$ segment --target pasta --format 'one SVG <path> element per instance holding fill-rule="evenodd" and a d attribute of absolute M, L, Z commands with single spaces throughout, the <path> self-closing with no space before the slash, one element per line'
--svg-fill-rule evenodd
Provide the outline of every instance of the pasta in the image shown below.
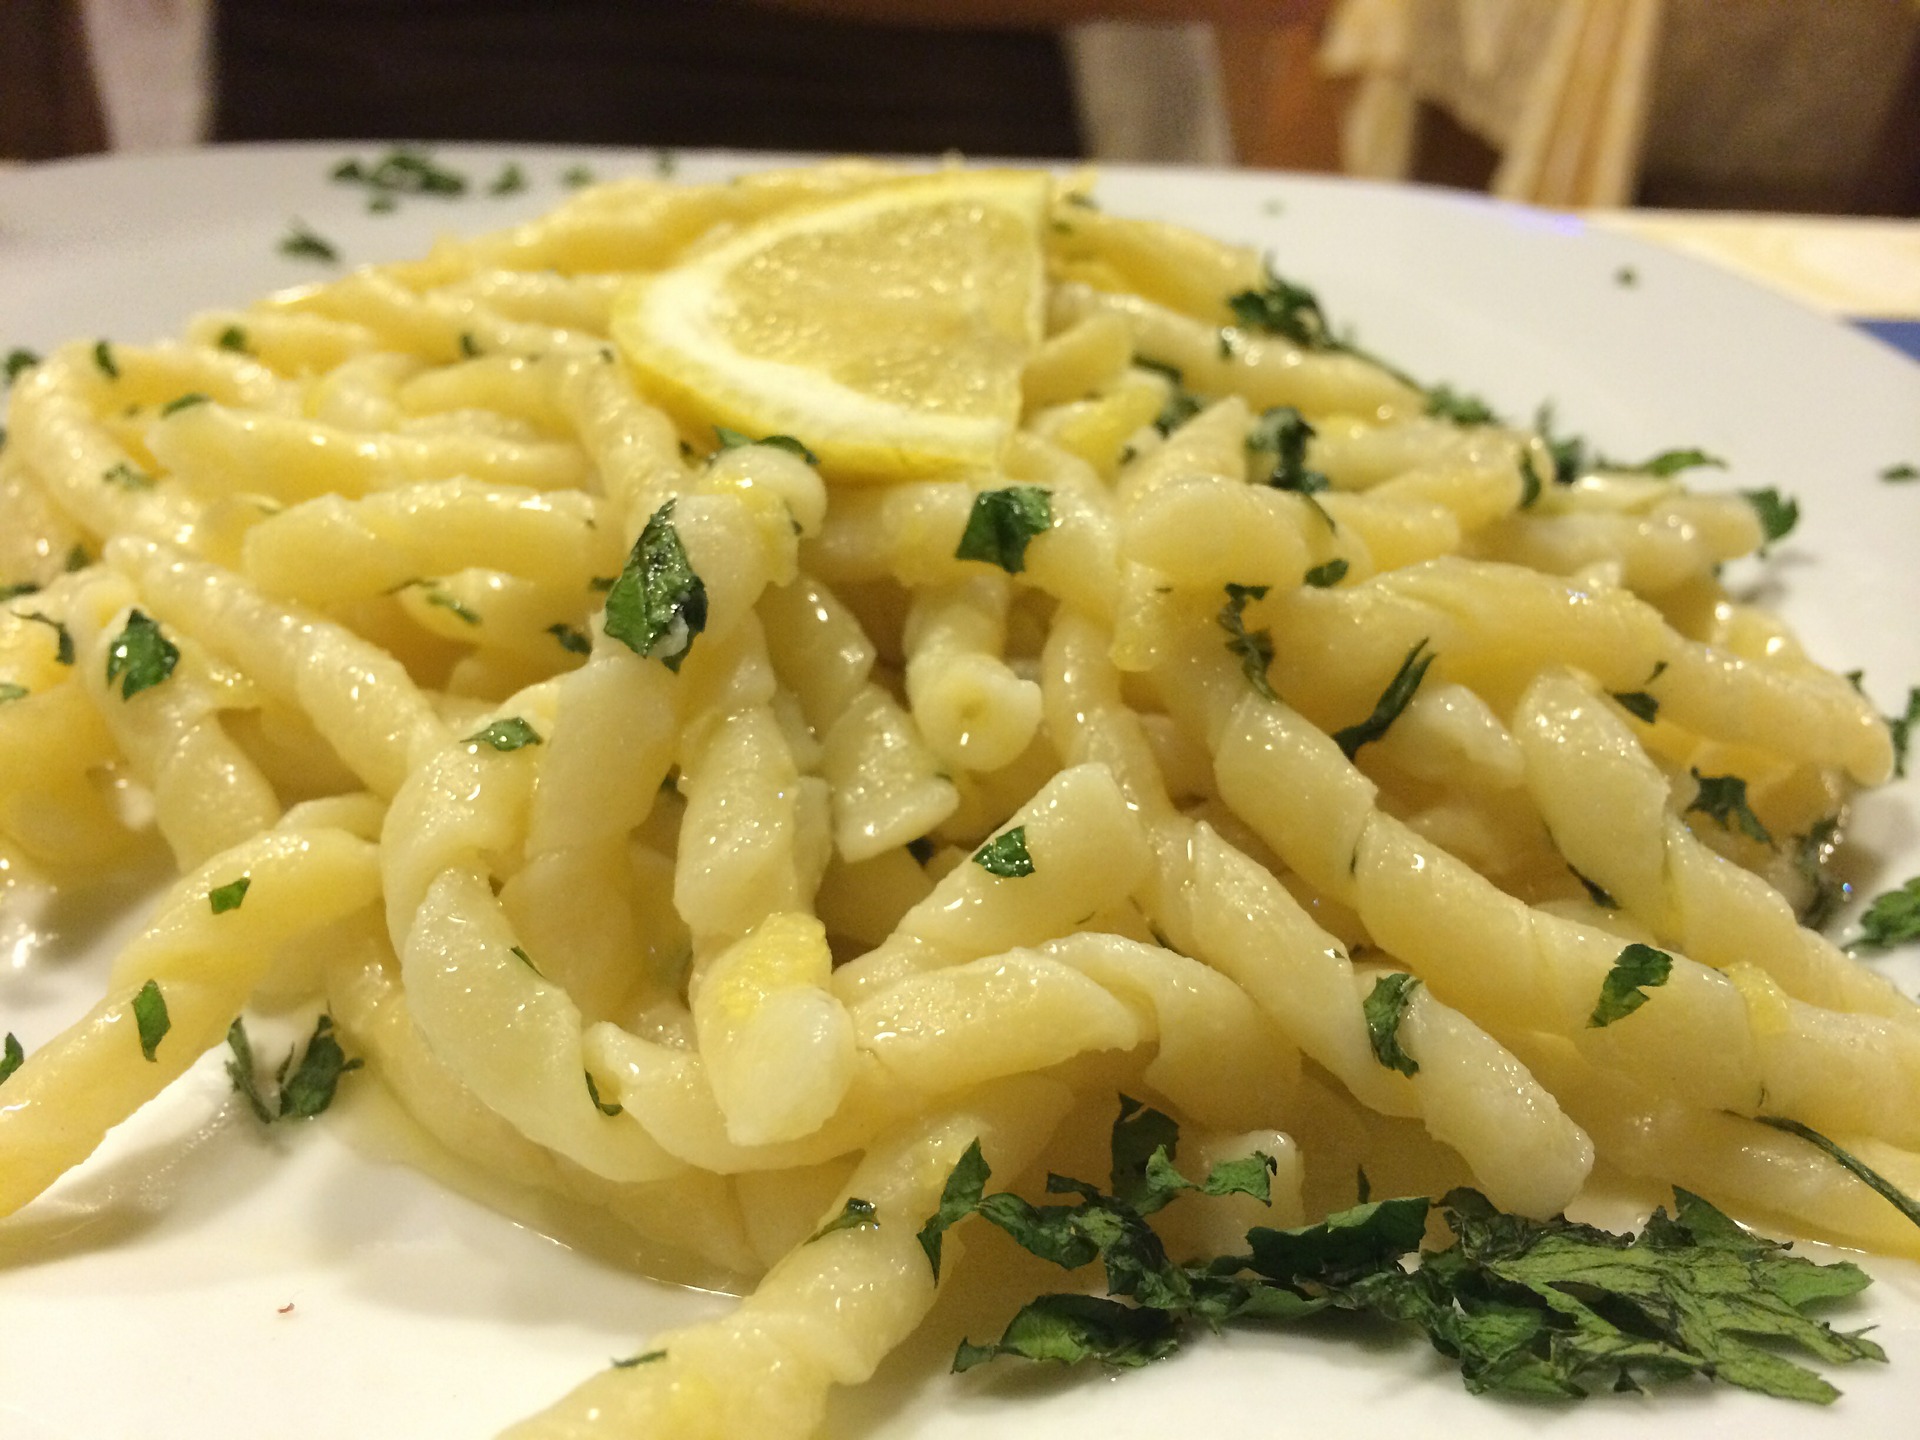
<path fill-rule="evenodd" d="M 1717 567 L 1765 542 L 1748 501 L 1602 463 L 1561 477 L 1547 437 L 1481 415 L 1450 419 L 1418 385 L 1330 334 L 1241 248 L 1090 208 L 1077 185 L 1018 173 L 922 177 L 851 163 L 694 186 L 635 180 L 588 189 L 546 219 L 191 322 L 183 343 L 64 347 L 18 376 L 1 463 L 0 859 L 62 887 L 138 855 L 149 819 L 180 871 L 95 1007 L 0 1081 L 0 1214 L 19 1212 L 256 1006 L 324 1008 L 341 1046 L 462 1161 L 601 1209 L 640 1240 L 728 1275 L 748 1294 L 726 1318 L 670 1332 L 505 1433 L 517 1437 L 804 1435 L 924 1319 L 941 1292 L 918 1237 L 970 1147 L 1024 1189 L 1086 1153 L 1085 1118 L 1119 1091 L 1146 1097 L 1186 1127 L 1183 1164 L 1266 1157 L 1273 1205 L 1175 1212 L 1186 1241 L 1226 1248 L 1252 1223 L 1299 1224 L 1348 1202 L 1356 1162 L 1433 1194 L 1469 1182 L 1501 1209 L 1543 1220 L 1581 1198 L 1597 1162 L 1810 1236 L 1920 1257 L 1920 1235 L 1851 1174 L 1763 1119 L 1815 1129 L 1909 1192 L 1920 1187 L 1920 1009 L 1796 915 L 1794 850 L 1831 848 L 1853 789 L 1890 775 L 1890 732 L 1861 694 L 1718 589 Z M 850 284 L 837 236 L 923 220 L 996 279 L 956 330 Z M 725 264 L 750 336 L 805 375 L 815 409 L 779 410 L 774 362 L 662 377 L 659 356 L 697 332 L 673 285 Z M 814 354 L 752 307 L 770 271 L 777 312 L 869 305 L 882 355 Z M 1628 952 L 1666 962 L 1619 1016 L 1601 1018 Z M 880 279 L 912 284 L 912 246 L 893 248 Z M 795 432 L 740 431 L 753 399 Z M 890 406 L 884 444 L 859 426 Z M 1376 996 L 1403 1000 L 1383 1034 Z"/>

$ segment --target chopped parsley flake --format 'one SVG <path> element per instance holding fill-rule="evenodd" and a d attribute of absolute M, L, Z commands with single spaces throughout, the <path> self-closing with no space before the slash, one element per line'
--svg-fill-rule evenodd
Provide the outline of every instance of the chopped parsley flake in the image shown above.
<path fill-rule="evenodd" d="M 1265 628 L 1250 632 L 1245 628 L 1244 609 L 1250 601 L 1263 598 L 1268 592 L 1268 586 L 1228 583 L 1225 587 L 1227 602 L 1217 614 L 1217 623 L 1229 635 L 1224 647 L 1241 660 L 1243 671 L 1252 687 L 1265 698 L 1277 702 L 1279 698 L 1272 686 L 1268 671 L 1274 656 L 1274 646 L 1270 630 Z"/>
<path fill-rule="evenodd" d="M 579 188 L 592 184 L 595 177 L 591 168 L 583 164 L 578 164 L 565 169 L 560 176 L 560 183 L 567 188 Z"/>
<path fill-rule="evenodd" d="M 400 146 L 369 166 L 350 158 L 337 166 L 330 174 L 335 182 L 365 185 L 377 200 L 388 201 L 381 209 L 391 209 L 394 198 L 399 195 L 437 195 L 451 197 L 464 194 L 468 183 L 465 176 L 434 162 L 427 152 Z"/>
<path fill-rule="evenodd" d="M 1364 745 L 1380 739 L 1412 700 L 1436 655 L 1424 653 L 1429 642 L 1423 637 L 1408 653 L 1384 690 L 1372 713 L 1364 720 L 1335 732 L 1332 737 L 1350 761 Z"/>
<path fill-rule="evenodd" d="M 16 1072 L 24 1062 L 24 1051 L 20 1042 L 11 1031 L 5 1035 L 3 1052 L 0 1052 L 0 1084 L 2 1084 Z"/>
<path fill-rule="evenodd" d="M 1770 487 L 1763 490 L 1751 490 L 1740 492 L 1753 507 L 1761 522 L 1765 545 L 1776 543 L 1792 532 L 1799 520 L 1798 500 L 1782 497 L 1776 489 Z"/>
<path fill-rule="evenodd" d="M 976 494 L 966 524 L 955 552 L 955 558 L 991 563 L 1014 575 L 1023 572 L 1029 542 L 1049 529 L 1052 522 L 1051 493 L 1043 487 L 1018 485 Z"/>
<path fill-rule="evenodd" d="M 1603 982 L 1600 996 L 1588 1021 L 1589 1028 L 1602 1028 L 1623 1019 L 1641 1007 L 1650 998 L 1645 990 L 1665 985 L 1672 970 L 1672 957 L 1667 953 L 1639 943 L 1631 943 L 1624 947 Z"/>
<path fill-rule="evenodd" d="M 1879 478 L 1883 481 L 1891 483 L 1900 483 L 1920 479 L 1920 468 L 1911 463 L 1903 462 L 1887 466 L 1879 472 Z"/>
<path fill-rule="evenodd" d="M 1612 699 L 1641 721 L 1651 724 L 1655 721 L 1659 708 L 1659 700 L 1646 690 L 1623 692 L 1609 692 Z"/>
<path fill-rule="evenodd" d="M 1891 1182 L 1830 1139 L 1799 1122 L 1788 1118 L 1771 1116 L 1754 1116 L 1758 1122 L 1811 1143 L 1895 1207 L 1911 1223 L 1920 1226 L 1920 1205 Z"/>
<path fill-rule="evenodd" d="M 101 481 L 129 491 L 150 490 L 154 483 L 152 477 L 137 469 L 127 462 L 121 461 L 102 472 Z"/>
<path fill-rule="evenodd" d="M 1500 423 L 1498 415 L 1483 399 L 1455 389 L 1444 383 L 1429 388 L 1426 394 L 1426 415 L 1447 420 L 1458 426 L 1492 425 Z"/>
<path fill-rule="evenodd" d="M 187 392 L 166 403 L 159 411 L 161 419 L 195 406 L 210 403 L 210 396 L 201 392 Z"/>
<path fill-rule="evenodd" d="M 1243 291 L 1229 297 L 1227 303 L 1240 327 L 1281 336 L 1308 350 L 1321 350 L 1341 348 L 1330 332 L 1324 313 L 1314 292 L 1278 276 L 1268 265 L 1263 288 Z"/>
<path fill-rule="evenodd" d="M 1772 837 L 1747 802 L 1747 782 L 1739 776 L 1705 776 L 1695 769 L 1690 772 L 1697 785 L 1697 794 L 1682 813 L 1701 812 L 1730 832 L 1736 829 L 1758 843 L 1772 845 Z"/>
<path fill-rule="evenodd" d="M 509 947 L 511 953 L 517 958 L 531 971 L 537 976 L 542 975 L 537 966 L 527 951 L 519 945 L 514 945 Z"/>
<path fill-rule="evenodd" d="M 587 1092 L 592 1103 L 604 1116 L 611 1117 L 620 1115 L 623 1111 L 623 1106 L 616 1102 L 606 1102 L 602 1100 L 596 1081 L 590 1071 L 583 1071 Z"/>
<path fill-rule="evenodd" d="M 591 653 L 591 637 L 563 621 L 547 627 L 547 633 L 553 635 L 563 650 L 573 654 L 586 655 Z"/>
<path fill-rule="evenodd" d="M 280 254 L 293 258 L 309 259 L 327 263 L 336 263 L 339 258 L 338 252 L 334 246 L 301 221 L 296 219 L 290 223 L 289 233 L 279 241 L 278 249 Z"/>
<path fill-rule="evenodd" d="M 216 915 L 239 909 L 250 887 L 250 877 L 245 875 L 224 885 L 210 889 L 208 896 L 211 912 Z"/>
<path fill-rule="evenodd" d="M 517 162 L 508 162 L 488 186 L 488 193 L 496 197 L 510 195 L 522 192 L 528 187 L 528 181 L 523 169 Z"/>
<path fill-rule="evenodd" d="M 1314 588 L 1332 588 L 1345 578 L 1349 570 L 1349 562 L 1343 558 L 1336 557 L 1320 565 L 1312 567 L 1305 573 L 1304 582 L 1307 586 Z"/>
<path fill-rule="evenodd" d="M 23 372 L 41 363 L 41 356 L 33 351 L 22 348 L 13 348 L 6 356 L 4 363 L 5 384 L 11 386 Z"/>
<path fill-rule="evenodd" d="M 773 434 L 756 439 L 744 433 L 726 427 L 714 426 L 715 435 L 722 451 L 752 445 L 764 445 L 784 450 L 812 465 L 819 465 L 818 457 L 802 442 L 793 436 L 784 434 Z"/>
<path fill-rule="evenodd" d="M 65 624 L 40 612 L 20 612 L 18 618 L 47 626 L 55 632 L 55 658 L 57 663 L 69 666 L 75 663 L 75 649 L 71 634 Z"/>
<path fill-rule="evenodd" d="M 123 701 L 162 683 L 171 675 L 179 659 L 179 649 L 166 639 L 157 623 L 137 609 L 131 611 L 120 634 L 108 650 L 105 673 L 109 689 L 116 679 L 120 680 Z"/>
<path fill-rule="evenodd" d="M 463 743 L 489 746 L 497 751 L 508 752 L 543 743 L 542 738 L 527 721 L 519 717 L 505 717 L 492 723 L 476 734 L 467 737 Z"/>
<path fill-rule="evenodd" d="M 880 1225 L 874 1202 L 855 1197 L 848 1199 L 840 1213 L 830 1220 L 811 1236 L 806 1243 L 812 1243 L 832 1233 L 855 1228 L 876 1228 Z"/>
<path fill-rule="evenodd" d="M 480 615 L 454 595 L 437 585 L 423 585 L 422 597 L 426 603 L 448 611 L 467 624 L 477 626 L 483 622 Z"/>
<path fill-rule="evenodd" d="M 234 1089 L 263 1124 L 312 1118 L 327 1111 L 336 1096 L 340 1077 L 364 1065 L 360 1058 L 347 1058 L 334 1033 L 331 1016 L 323 1013 L 317 1018 L 313 1032 L 303 1048 L 292 1048 L 276 1069 L 271 1087 L 263 1087 L 257 1071 L 252 1046 L 243 1022 L 237 1017 L 228 1030 L 227 1041 L 231 1054 L 225 1068 Z"/>
<path fill-rule="evenodd" d="M 1861 918 L 1862 944 L 1883 948 L 1920 941 L 1920 876 L 1916 876 L 1897 889 L 1882 893 L 1873 899 Z"/>
<path fill-rule="evenodd" d="M 14 682 L 0 682 L 0 703 L 6 703 L 25 698 L 31 693 L 26 687 Z"/>
<path fill-rule="evenodd" d="M 1577 870 L 1569 868 L 1574 877 L 1586 891 L 1589 897 L 1596 906 L 1603 909 L 1619 909 L 1618 902 L 1612 894 Z"/>
<path fill-rule="evenodd" d="M 216 341 L 218 348 L 232 352 L 243 353 L 247 352 L 249 343 L 247 332 L 239 325 L 229 325 L 221 332 Z"/>
<path fill-rule="evenodd" d="M 615 1359 L 610 1362 L 612 1368 L 627 1369 L 664 1360 L 668 1352 L 664 1349 L 659 1349 L 624 1358 Z"/>
<path fill-rule="evenodd" d="M 984 843 L 972 856 L 972 861 L 994 876 L 1002 878 L 1018 878 L 1034 874 L 1035 867 L 1026 845 L 1024 825 L 1014 827 Z"/>
<path fill-rule="evenodd" d="M 1415 991 L 1422 984 L 1417 977 L 1401 972 L 1381 976 L 1363 1003 L 1363 1011 L 1374 1056 L 1381 1065 L 1411 1077 L 1419 1072 L 1421 1066 L 1401 1046 L 1398 1033 Z"/>
<path fill-rule="evenodd" d="M 149 978 L 134 997 L 131 1004 L 142 1054 L 147 1061 L 157 1063 L 157 1048 L 172 1026 L 164 997 L 157 982 Z"/>
<path fill-rule="evenodd" d="M 637 654 L 659 658 L 670 671 L 678 672 L 697 635 L 705 629 L 708 605 L 706 587 L 692 568 L 671 519 L 675 502 L 670 499 L 648 520 L 621 573 L 607 593 L 605 605 L 605 631 L 609 637 L 626 645 Z"/>
<path fill-rule="evenodd" d="M 1914 726 L 1920 722 L 1920 687 L 1910 687 L 1904 712 L 1900 716 L 1885 717 L 1889 728 L 1895 762 L 1894 773 L 1896 777 L 1904 778 L 1906 774 L 1910 743 Z"/>
<path fill-rule="evenodd" d="M 101 339 L 96 342 L 92 352 L 94 362 L 97 369 L 110 380 L 118 380 L 121 376 L 109 340 Z"/>

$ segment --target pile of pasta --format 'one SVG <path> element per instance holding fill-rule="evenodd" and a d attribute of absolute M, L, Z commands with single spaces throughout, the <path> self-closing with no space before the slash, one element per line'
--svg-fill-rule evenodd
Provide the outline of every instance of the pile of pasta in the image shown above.
<path fill-rule="evenodd" d="M 658 1362 L 599 1371 L 511 1436 L 810 1434 L 833 1386 L 859 1383 L 927 1315 L 938 1290 L 915 1236 L 972 1141 L 1002 1179 L 1089 1166 L 1122 1089 L 1181 1121 L 1183 1169 L 1260 1150 L 1275 1160 L 1273 1224 L 1351 1204 L 1356 1166 L 1395 1193 L 1474 1183 L 1503 1209 L 1547 1217 L 1576 1199 L 1598 1160 L 1800 1233 L 1912 1256 L 1917 1232 L 1820 1150 L 1751 1117 L 1794 1119 L 1920 1191 L 1920 1010 L 1796 917 L 1855 787 L 1887 778 L 1890 734 L 1863 697 L 1715 579 L 1764 539 L 1750 504 L 1653 475 L 1599 470 L 1559 483 L 1542 435 L 1430 413 L 1432 397 L 1358 352 L 1247 327 L 1226 300 L 1266 283 L 1252 252 L 1056 198 L 1045 246 L 1046 335 L 1024 364 L 1022 420 L 991 468 L 845 484 L 789 443 L 728 444 L 658 407 L 609 335 L 617 295 L 715 233 L 896 180 L 849 164 L 696 186 L 632 180 L 589 189 L 544 219 L 191 321 L 183 343 L 66 346 L 17 378 L 0 467 L 0 655 L 0 840 L 9 864 L 73 885 L 135 852 L 148 816 L 181 870 L 93 1008 L 8 1077 L 0 1113 L 0 1212 L 17 1211 L 227 1034 L 242 1008 L 323 1000 L 347 1048 L 429 1133 L 468 1161 L 581 1201 L 750 1287 L 726 1318 L 645 1339 Z M 608 635 L 607 599 L 655 525 L 702 587 L 699 623 L 650 650 Z M 1000 563 L 955 553 L 984 495 L 1041 491 L 1045 523 Z M 1602 985 L 1631 943 L 1670 953 L 1671 975 L 1624 1019 L 1593 1023 Z M 1284 405 L 1312 427 L 1305 462 L 1326 488 L 1273 486 L 1261 427 Z M 1384 973 L 1416 975 L 1396 1035 L 1413 1073 L 1377 1054 L 1362 1005 Z M 1752 828 L 1696 803 L 1706 778 L 1740 776 Z M 1169 1241 L 1199 1249 L 1249 1218 L 1236 1200 Z M 136 1003 L 157 985 L 171 1028 L 145 1055 Z M 815 1233 L 857 1196 L 879 1223 Z"/>

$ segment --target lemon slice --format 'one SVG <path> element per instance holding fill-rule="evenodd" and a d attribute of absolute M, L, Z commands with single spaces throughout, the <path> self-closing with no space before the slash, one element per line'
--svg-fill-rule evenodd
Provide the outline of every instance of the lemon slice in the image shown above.
<path fill-rule="evenodd" d="M 1021 368 L 1040 339 L 1044 288 L 1041 230 L 1050 184 L 1042 173 L 950 171 L 900 181 L 822 206 L 778 214 L 631 288 L 616 305 L 612 333 L 650 390 L 691 424 L 719 424 L 750 434 L 784 433 L 804 441 L 834 478 L 883 479 L 994 464 L 1019 420 Z"/>

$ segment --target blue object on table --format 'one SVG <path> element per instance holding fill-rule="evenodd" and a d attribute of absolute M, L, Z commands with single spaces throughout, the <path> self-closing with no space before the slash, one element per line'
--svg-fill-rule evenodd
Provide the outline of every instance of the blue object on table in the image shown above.
<path fill-rule="evenodd" d="M 1857 318 L 1852 323 L 1916 360 L 1920 360 L 1920 320 L 1906 320 Z"/>

